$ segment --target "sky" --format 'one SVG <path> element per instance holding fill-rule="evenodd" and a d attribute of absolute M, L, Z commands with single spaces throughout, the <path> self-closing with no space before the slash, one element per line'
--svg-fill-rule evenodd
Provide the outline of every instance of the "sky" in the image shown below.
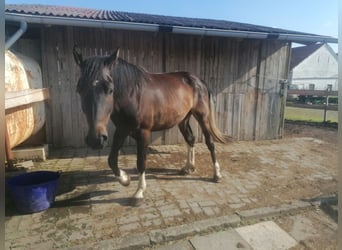
<path fill-rule="evenodd" d="M 253 0 L 214 0 L 210 1 L 204 0 L 49 0 L 5 0 L 6 4 L 22 3 L 59 5 L 100 9 L 122 11 L 151 14 L 156 14 L 186 17 L 193 17 L 225 20 L 252 24 L 298 31 L 309 33 L 338 37 L 338 0 Z M 337 45 L 330 44 L 335 51 L 337 52 Z"/>

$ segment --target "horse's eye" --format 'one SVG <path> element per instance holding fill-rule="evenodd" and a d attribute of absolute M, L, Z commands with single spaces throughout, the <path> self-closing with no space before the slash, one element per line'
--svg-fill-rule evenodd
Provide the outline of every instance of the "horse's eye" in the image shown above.
<path fill-rule="evenodd" d="M 93 83 L 93 86 L 95 87 L 101 82 L 99 80 L 95 80 Z"/>
<path fill-rule="evenodd" d="M 111 95 L 113 93 L 114 89 L 114 87 L 112 83 L 108 81 L 107 81 L 104 86 L 105 90 L 105 92 L 109 95 Z"/>
<path fill-rule="evenodd" d="M 109 95 L 111 95 L 113 92 L 114 91 L 113 84 L 112 84 L 109 82 L 103 82 L 102 87 L 105 93 Z"/>
<path fill-rule="evenodd" d="M 114 91 L 113 85 L 111 84 L 106 84 L 105 90 L 108 95 L 112 95 Z"/>

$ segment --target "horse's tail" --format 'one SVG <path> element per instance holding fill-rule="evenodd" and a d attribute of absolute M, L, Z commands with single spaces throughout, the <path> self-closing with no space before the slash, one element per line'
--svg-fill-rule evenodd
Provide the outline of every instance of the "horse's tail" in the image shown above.
<path fill-rule="evenodd" d="M 229 136 L 225 135 L 217 128 L 215 114 L 214 105 L 212 95 L 210 91 L 208 89 L 209 107 L 210 111 L 209 112 L 209 117 L 210 133 L 213 138 L 217 141 L 225 144 L 232 140 L 233 139 Z"/>

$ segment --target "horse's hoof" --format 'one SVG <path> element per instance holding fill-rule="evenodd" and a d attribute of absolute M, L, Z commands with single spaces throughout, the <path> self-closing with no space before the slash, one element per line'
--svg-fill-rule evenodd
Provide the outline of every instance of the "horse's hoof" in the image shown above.
<path fill-rule="evenodd" d="M 180 170 L 180 174 L 183 175 L 188 175 L 194 172 L 195 170 L 195 168 L 193 167 L 184 167 Z"/>
<path fill-rule="evenodd" d="M 218 183 L 220 183 L 222 180 L 222 176 L 219 176 L 215 175 L 213 179 L 213 182 Z"/>
<path fill-rule="evenodd" d="M 137 207 L 141 206 L 143 204 L 144 200 L 144 198 L 139 198 L 133 197 L 132 200 L 132 206 Z"/>
<path fill-rule="evenodd" d="M 119 183 L 124 186 L 129 186 L 131 181 L 130 175 L 126 174 L 127 175 L 117 178 L 119 179 Z"/>

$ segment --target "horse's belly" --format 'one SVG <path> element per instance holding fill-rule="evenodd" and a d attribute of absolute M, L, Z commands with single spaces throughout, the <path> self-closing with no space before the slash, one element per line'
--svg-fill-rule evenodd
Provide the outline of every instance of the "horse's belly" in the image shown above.
<path fill-rule="evenodd" d="M 157 90 L 153 90 L 153 95 L 145 96 L 145 103 L 140 103 L 141 107 L 149 107 L 141 112 L 143 119 L 139 120 L 146 123 L 146 127 L 153 131 L 168 129 L 173 127 L 179 124 L 188 114 L 193 106 L 193 97 L 189 91 L 185 91 L 184 88 L 180 88 L 170 89 L 167 94 Z"/>
<path fill-rule="evenodd" d="M 188 112 L 180 112 L 175 110 L 172 112 L 170 112 L 162 114 L 155 114 L 153 118 L 153 125 L 151 130 L 154 131 L 162 130 L 171 128 L 177 125 L 184 119 Z"/>

